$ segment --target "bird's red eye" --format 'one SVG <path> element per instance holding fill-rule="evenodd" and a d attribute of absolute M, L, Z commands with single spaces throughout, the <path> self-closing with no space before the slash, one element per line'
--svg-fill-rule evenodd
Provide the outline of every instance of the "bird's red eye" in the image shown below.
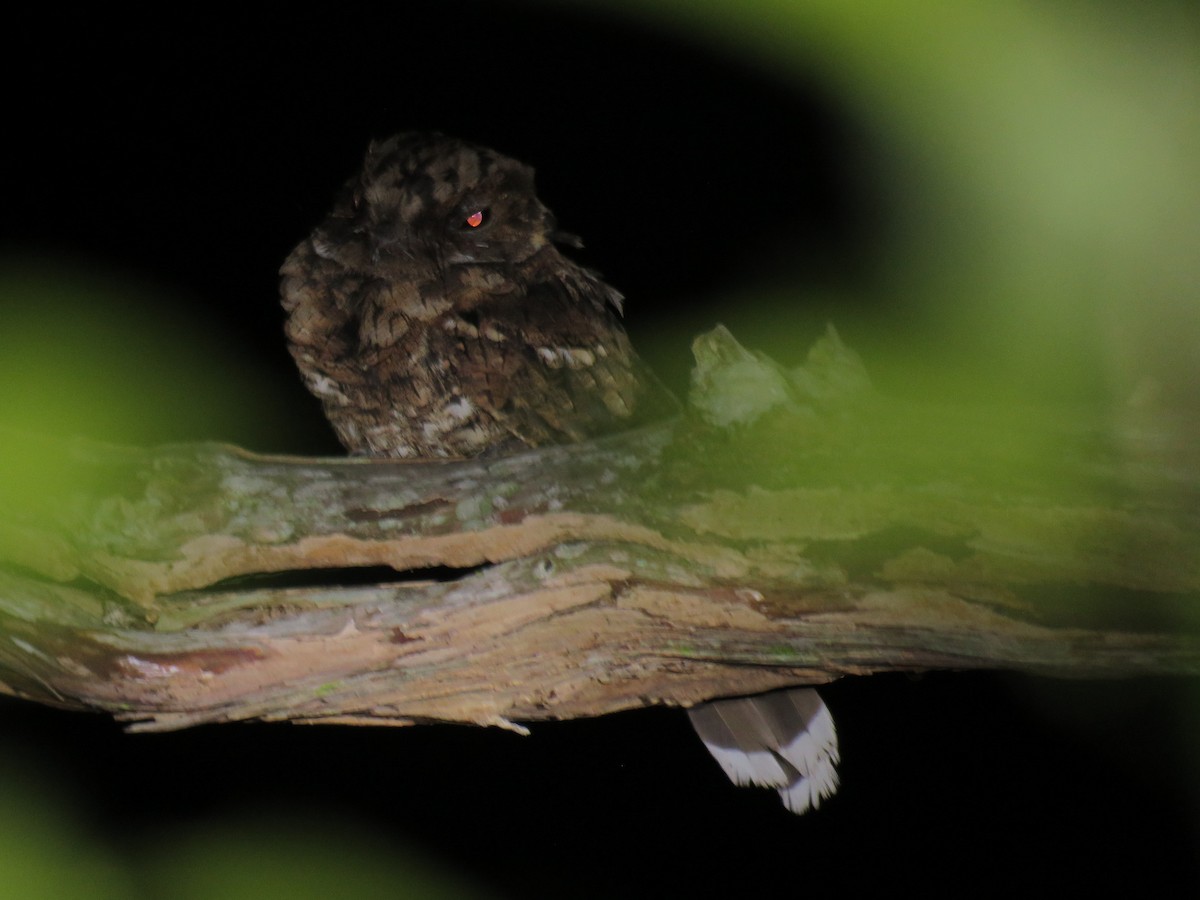
<path fill-rule="evenodd" d="M 466 217 L 465 224 L 470 228 L 476 228 L 482 225 L 485 220 L 485 210 L 477 210 Z"/>

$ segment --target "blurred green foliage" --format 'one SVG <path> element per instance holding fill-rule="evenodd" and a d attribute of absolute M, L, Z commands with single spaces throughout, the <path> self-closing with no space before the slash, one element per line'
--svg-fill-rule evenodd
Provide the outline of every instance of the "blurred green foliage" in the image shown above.
<path fill-rule="evenodd" d="M 80 435 L 119 443 L 142 444 L 176 440 L 218 439 L 224 434 L 250 431 L 255 421 L 271 411 L 257 385 L 255 356 L 229 344 L 228 327 L 217 315 L 205 317 L 205 305 L 131 275 L 93 269 L 60 259 L 18 257 L 0 255 L 0 427 L 58 436 Z"/>
<path fill-rule="evenodd" d="M 656 21 L 676 33 L 685 33 L 779 79 L 818 85 L 853 115 L 867 143 L 853 163 L 887 192 L 888 222 L 868 289 L 878 302 L 858 328 L 839 314 L 838 325 L 878 378 L 966 397 L 1005 386 L 1026 399 L 1121 401 L 1149 378 L 1175 401 L 1195 402 L 1200 379 L 1200 189 L 1195 160 L 1200 159 L 1200 21 L 1194 5 L 1170 0 L 1036 3 L 988 0 L 899 3 L 888 0 L 669 0 L 652 4 L 626 2 L 593 5 Z M 799 303 L 795 292 L 774 306 L 782 311 Z"/>
<path fill-rule="evenodd" d="M 52 776 L 24 756 L 9 753 L 0 747 L 0 900 L 128 900 L 169 897 L 175 900 L 262 900 L 267 897 L 294 900 L 381 900 L 478 898 L 486 895 L 462 879 L 391 839 L 385 840 L 348 823 L 286 815 L 278 811 L 273 816 L 228 814 L 184 830 L 168 829 L 156 838 L 133 844 L 117 844 L 88 824 L 70 793 L 54 783 Z"/>
<path fill-rule="evenodd" d="M 136 896 L 130 874 L 113 854 L 107 851 L 72 812 L 69 797 L 28 759 L 17 755 L 0 752 L 0 870 L 0 900 L 125 900 Z"/>

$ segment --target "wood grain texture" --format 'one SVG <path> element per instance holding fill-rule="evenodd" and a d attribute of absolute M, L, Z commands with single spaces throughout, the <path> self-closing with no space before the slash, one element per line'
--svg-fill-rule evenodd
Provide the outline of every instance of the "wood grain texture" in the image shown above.
<path fill-rule="evenodd" d="M 5 691 L 55 705 L 106 710 L 146 729 L 250 718 L 391 724 L 433 720 L 494 724 L 595 715 L 650 703 L 681 704 L 880 671 L 997 668 L 1073 677 L 1200 672 L 1200 478 L 1194 420 L 1169 415 L 1025 419 L 1022 441 L 999 442 L 987 429 L 996 415 L 905 407 L 880 399 L 818 399 L 811 360 L 802 379 L 788 372 L 786 396 L 750 421 L 716 427 L 701 402 L 675 422 L 574 445 L 548 447 L 500 459 L 432 462 L 266 458 L 211 444 L 137 450 L 80 443 L 42 445 L 35 458 L 62 477 L 32 500 L 0 506 L 0 676 Z"/>

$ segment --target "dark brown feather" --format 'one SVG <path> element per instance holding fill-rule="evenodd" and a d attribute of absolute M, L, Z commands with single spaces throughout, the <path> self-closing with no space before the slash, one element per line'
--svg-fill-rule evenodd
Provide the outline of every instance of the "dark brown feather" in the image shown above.
<path fill-rule="evenodd" d="M 584 439 L 661 418 L 675 410 L 675 402 L 633 350 L 620 319 L 622 296 L 594 274 L 561 255 L 553 241 L 562 236 L 552 215 L 535 196 L 532 169 L 495 152 L 440 135 L 404 134 L 370 145 L 362 171 L 347 183 L 326 220 L 293 251 L 281 269 L 288 344 L 309 388 L 320 400 L 342 443 L 353 453 L 397 457 L 465 457 Z M 473 228 L 467 221 L 473 212 L 482 212 L 483 223 Z"/>

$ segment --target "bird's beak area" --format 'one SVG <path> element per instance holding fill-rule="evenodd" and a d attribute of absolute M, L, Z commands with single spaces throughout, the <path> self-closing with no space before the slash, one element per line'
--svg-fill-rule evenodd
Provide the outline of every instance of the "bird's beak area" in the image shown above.
<path fill-rule="evenodd" d="M 369 240 L 370 253 L 373 260 L 378 261 L 384 257 L 391 257 L 410 256 L 403 243 L 398 237 L 390 236 L 370 235 Z"/>

